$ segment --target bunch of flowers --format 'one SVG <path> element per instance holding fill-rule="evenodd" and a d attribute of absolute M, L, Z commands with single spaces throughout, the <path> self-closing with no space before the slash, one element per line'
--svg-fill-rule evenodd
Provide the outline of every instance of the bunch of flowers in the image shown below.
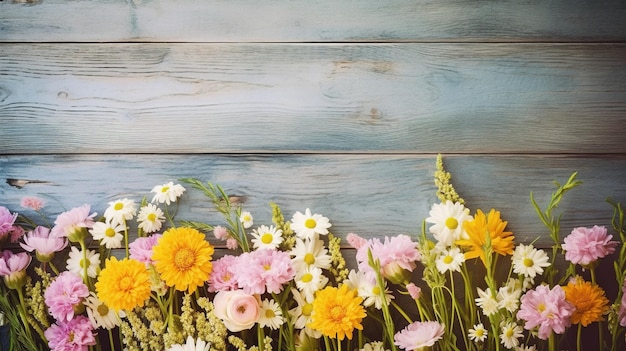
<path fill-rule="evenodd" d="M 178 206 L 186 190 L 181 184 L 169 183 L 153 187 L 151 201 L 125 198 L 110 202 L 100 218 L 85 204 L 48 219 L 41 199 L 25 198 L 21 206 L 40 215 L 37 221 L 0 206 L 0 239 L 4 248 L 0 257 L 1 295 L 0 304 L 11 329 L 10 349 L 31 350 L 171 350 L 176 351 L 241 350 L 364 350 L 368 351 L 425 350 L 492 350 L 623 349 L 626 323 L 626 258 L 624 216 L 620 203 L 610 202 L 614 209 L 613 229 L 621 241 L 616 241 L 605 226 L 572 228 L 570 234 L 560 239 L 560 216 L 552 214 L 566 193 L 580 184 L 575 173 L 553 193 L 550 203 L 543 210 L 531 196 L 531 202 L 554 244 L 549 252 L 530 243 L 518 243 L 498 209 L 471 211 L 456 192 L 439 156 L 434 180 L 440 202 L 433 204 L 428 218 L 423 220 L 421 233 L 367 238 L 348 232 L 344 238 L 355 251 L 355 262 L 347 262 L 342 254 L 347 248 L 331 231 L 330 219 L 309 209 L 294 212 L 288 221 L 279 206 L 271 202 L 272 222 L 256 225 L 253 215 L 234 203 L 220 186 L 190 178 L 180 181 L 205 195 L 223 219 L 217 224 L 176 220 Z M 618 290 L 607 293 L 596 277 L 596 267 L 606 257 L 616 257 L 613 263 Z M 218 253 L 208 239 L 225 244 Z M 594 336 L 592 346 L 582 342 L 588 335 Z"/>

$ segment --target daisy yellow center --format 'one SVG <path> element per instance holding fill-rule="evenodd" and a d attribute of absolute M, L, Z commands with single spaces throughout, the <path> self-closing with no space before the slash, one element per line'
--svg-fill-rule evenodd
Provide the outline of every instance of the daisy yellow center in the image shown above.
<path fill-rule="evenodd" d="M 152 213 L 151 213 L 147 215 L 147 220 L 153 222 L 155 221 L 157 217 L 156 214 Z"/>
<path fill-rule="evenodd" d="M 115 210 L 118 211 L 124 208 L 124 204 L 122 203 L 116 203 L 114 207 Z"/>
<path fill-rule="evenodd" d="M 304 224 L 308 229 L 312 229 L 315 228 L 317 223 L 316 222 L 313 218 L 310 218 L 306 220 Z"/>
<path fill-rule="evenodd" d="M 525 258 L 523 261 L 524 266 L 529 267 L 533 267 L 534 263 L 534 261 L 533 260 L 529 258 Z"/>
<path fill-rule="evenodd" d="M 268 308 L 265 312 L 266 319 L 267 318 L 274 318 L 275 316 L 275 314 L 273 310 L 269 309 Z"/>
<path fill-rule="evenodd" d="M 89 259 L 81 259 L 80 263 L 80 267 L 82 268 L 89 267 L 90 263 Z"/>
<path fill-rule="evenodd" d="M 341 322 L 342 321 L 344 316 L 345 316 L 345 308 L 341 306 L 337 305 L 333 307 L 332 307 L 330 311 L 330 315 L 331 319 L 337 322 Z"/>
<path fill-rule="evenodd" d="M 453 261 L 453 257 L 449 255 L 447 255 L 443 258 L 443 262 L 446 264 L 451 264 Z"/>
<path fill-rule="evenodd" d="M 250 221 L 251 219 L 252 218 L 248 215 L 244 215 L 246 216 L 243 216 L 243 221 L 246 222 Z"/>
<path fill-rule="evenodd" d="M 169 191 L 169 187 L 168 186 L 164 186 L 163 188 L 162 186 L 161 192 L 164 193 L 168 192 Z"/>
<path fill-rule="evenodd" d="M 104 304 L 100 304 L 97 308 L 97 312 L 98 312 L 100 316 L 104 316 L 108 315 L 109 311 L 109 308 Z"/>
<path fill-rule="evenodd" d="M 304 257 L 304 262 L 309 265 L 311 265 L 315 263 L 315 256 L 313 254 L 309 253 L 307 253 Z"/>
<path fill-rule="evenodd" d="M 379 287 L 377 286 L 376 286 L 372 289 L 372 293 L 375 295 L 380 295 L 380 291 L 381 291 Z"/>
<path fill-rule="evenodd" d="M 261 239 L 262 243 L 267 244 L 268 244 L 272 243 L 273 239 L 273 235 L 270 233 L 266 233 L 262 235 Z"/>
<path fill-rule="evenodd" d="M 484 331 L 483 329 L 479 329 L 475 331 L 475 335 L 480 338 L 481 337 L 484 335 Z"/>
<path fill-rule="evenodd" d="M 311 282 L 313 278 L 312 274 L 308 273 L 304 274 L 301 280 L 303 281 L 301 282 L 307 283 Z"/>
<path fill-rule="evenodd" d="M 313 305 L 309 303 L 306 303 L 302 308 L 302 314 L 306 316 L 310 316 L 312 312 L 313 308 Z"/>
<path fill-rule="evenodd" d="M 114 237 L 116 234 L 115 230 L 112 228 L 107 228 L 104 234 L 108 237 Z"/>
<path fill-rule="evenodd" d="M 509 328 L 506 332 L 506 336 L 510 338 L 511 337 L 512 337 L 514 333 L 512 329 Z"/>
<path fill-rule="evenodd" d="M 177 269 L 181 271 L 185 271 L 193 266 L 195 262 L 195 256 L 192 250 L 187 248 L 183 248 L 176 251 L 174 259 L 174 263 Z"/>
<path fill-rule="evenodd" d="M 446 227 L 452 230 L 456 229 L 458 226 L 458 221 L 453 217 L 449 217 L 446 221 L 445 223 Z"/>

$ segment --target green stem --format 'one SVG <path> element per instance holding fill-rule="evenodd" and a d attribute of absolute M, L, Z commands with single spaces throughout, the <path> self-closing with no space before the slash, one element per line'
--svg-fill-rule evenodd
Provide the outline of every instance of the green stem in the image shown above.
<path fill-rule="evenodd" d="M 126 258 L 129 258 L 129 241 L 128 228 L 126 224 L 126 220 L 124 219 L 123 218 L 124 232 L 125 250 Z"/>
<path fill-rule="evenodd" d="M 32 340 L 32 336 L 29 322 L 28 321 L 26 314 L 26 306 L 25 301 L 21 287 L 16 289 L 18 293 L 18 297 L 20 302 L 20 305 L 18 309 L 19 311 L 20 316 L 24 325 L 24 329 L 26 332 L 29 339 Z"/>
<path fill-rule="evenodd" d="M 259 326 L 257 326 L 257 332 L 258 346 L 260 351 L 264 351 L 264 332 L 263 328 Z"/>
<path fill-rule="evenodd" d="M 548 350 L 551 351 L 556 351 L 555 337 L 553 332 L 552 332 L 549 337 L 548 342 Z"/>
<path fill-rule="evenodd" d="M 577 332 L 577 336 L 576 340 L 577 346 L 577 351 L 581 351 L 582 349 L 581 341 L 582 327 L 582 323 L 579 323 L 578 325 Z"/>
<path fill-rule="evenodd" d="M 112 329 L 108 329 L 109 338 L 110 348 L 111 351 L 115 351 L 115 345 L 113 336 Z"/>

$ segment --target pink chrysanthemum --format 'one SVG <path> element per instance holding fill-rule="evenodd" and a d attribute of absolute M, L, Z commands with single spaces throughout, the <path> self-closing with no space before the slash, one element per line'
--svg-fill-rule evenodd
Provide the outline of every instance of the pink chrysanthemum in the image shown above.
<path fill-rule="evenodd" d="M 23 208 L 30 209 L 37 211 L 41 210 L 44 206 L 44 201 L 41 199 L 37 197 L 30 196 L 26 196 L 21 199 L 20 204 Z"/>
<path fill-rule="evenodd" d="M 129 244 L 129 254 L 130 258 L 141 262 L 147 265 L 154 264 L 154 261 L 152 260 L 153 248 L 157 243 L 159 238 L 162 237 L 162 234 L 154 234 L 147 237 L 142 237 L 136 238 L 133 242 Z"/>
<path fill-rule="evenodd" d="M 213 262 L 213 270 L 209 280 L 208 291 L 210 292 L 235 290 L 239 288 L 235 276 L 235 268 L 238 261 L 238 256 L 226 255 L 221 258 Z"/>
<path fill-rule="evenodd" d="M 409 325 L 394 336 L 395 345 L 407 351 L 422 350 L 431 346 L 443 336 L 444 332 L 444 326 L 438 322 L 434 321 L 426 321 L 424 322 L 415 322 Z"/>
<path fill-rule="evenodd" d="M 68 321 L 60 320 L 49 328 L 43 333 L 48 340 L 48 345 L 52 351 L 87 351 L 89 346 L 96 345 L 96 339 L 93 330 L 93 326 L 87 317 L 80 315 Z"/>
<path fill-rule="evenodd" d="M 28 232 L 23 239 L 24 243 L 20 243 L 21 247 L 28 252 L 36 251 L 37 256 L 40 260 L 52 257 L 54 253 L 61 251 L 67 246 L 67 240 L 63 237 L 55 237 L 50 235 L 50 229 L 43 226 L 38 226 L 33 230 Z"/>
<path fill-rule="evenodd" d="M 74 316 L 74 307 L 83 301 L 83 299 L 89 296 L 89 289 L 83 282 L 81 277 L 69 271 L 64 271 L 53 281 L 49 285 L 44 294 L 45 302 L 51 315 L 58 320 L 70 321 Z"/>
<path fill-rule="evenodd" d="M 17 213 L 11 213 L 6 207 L 0 206 L 0 236 L 4 236 L 13 230 L 13 225 L 18 215 Z"/>
<path fill-rule="evenodd" d="M 368 240 L 368 244 L 363 246 L 357 250 L 356 258 L 358 262 L 358 266 L 361 271 L 365 272 L 366 276 L 370 281 L 375 282 L 375 274 L 369 264 L 368 259 L 368 250 L 371 250 L 373 258 L 380 260 L 381 274 L 393 283 L 400 284 L 408 280 L 408 276 L 407 272 L 413 271 L 416 267 L 416 262 L 420 260 L 421 256 L 417 248 L 417 244 L 411 240 L 409 236 L 405 235 L 399 235 L 394 237 L 386 237 L 382 243 L 378 238 Z"/>
<path fill-rule="evenodd" d="M 290 255 L 286 252 L 266 249 L 262 249 L 240 255 L 235 270 L 235 278 L 239 286 L 248 294 L 278 293 L 282 291 L 284 285 L 295 277 L 295 271 L 291 263 Z"/>
<path fill-rule="evenodd" d="M 619 242 L 611 241 L 612 235 L 607 235 L 607 229 L 603 226 L 593 226 L 592 228 L 580 227 L 573 229 L 570 235 L 565 238 L 562 247 L 565 251 L 565 258 L 569 261 L 575 264 L 587 265 L 614 252 L 616 246 Z"/>
<path fill-rule="evenodd" d="M 620 322 L 619 322 L 621 326 L 626 327 L 626 278 L 623 283 L 622 290 L 622 296 L 618 317 Z"/>
<path fill-rule="evenodd" d="M 571 315 L 575 311 L 575 307 L 566 301 L 563 289 L 558 285 L 551 289 L 546 285 L 540 285 L 536 289 L 527 291 L 521 298 L 521 304 L 520 309 L 517 314 L 517 318 L 525 321 L 524 329 L 531 330 L 538 326 L 538 337 L 544 340 L 548 339 L 552 332 L 559 334 L 564 333 L 567 327 L 571 326 Z"/>
<path fill-rule="evenodd" d="M 349 233 L 348 235 L 347 233 L 346 239 L 350 246 L 357 250 L 364 246 L 368 244 L 368 243 L 367 239 L 363 238 L 358 235 L 353 233 Z"/>
<path fill-rule="evenodd" d="M 68 237 L 71 241 L 75 241 L 72 239 L 80 239 L 80 235 L 87 235 L 86 229 L 92 229 L 94 222 L 93 217 L 97 214 L 95 213 L 89 214 L 90 210 L 90 206 L 86 204 L 82 206 L 74 208 L 59 215 L 55 221 L 55 225 L 52 229 L 51 234 L 52 236 L 63 237 L 63 236 Z"/>

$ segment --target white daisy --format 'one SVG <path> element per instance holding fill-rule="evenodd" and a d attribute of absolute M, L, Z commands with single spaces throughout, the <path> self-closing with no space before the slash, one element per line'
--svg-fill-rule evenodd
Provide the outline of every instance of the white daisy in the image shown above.
<path fill-rule="evenodd" d="M 512 313 L 516 312 L 519 307 L 520 299 L 522 292 L 522 284 L 519 280 L 511 278 L 505 286 L 499 288 L 496 298 L 499 304 L 499 308 L 503 308 L 507 310 Z"/>
<path fill-rule="evenodd" d="M 124 223 L 125 220 L 130 220 L 135 216 L 136 212 L 136 206 L 134 201 L 126 198 L 107 203 L 110 206 L 104 211 L 104 216 L 108 221 L 120 223 Z"/>
<path fill-rule="evenodd" d="M 482 323 L 480 323 L 473 326 L 473 328 L 470 328 L 468 334 L 469 338 L 475 342 L 482 342 L 486 339 L 488 335 L 487 331 Z"/>
<path fill-rule="evenodd" d="M 299 211 L 294 214 L 291 221 L 291 229 L 293 229 L 297 236 L 303 239 L 309 238 L 310 239 L 315 238 L 315 234 L 328 235 L 328 228 L 332 226 L 327 218 L 317 214 L 311 214 L 311 210 L 307 208 L 303 214 Z"/>
<path fill-rule="evenodd" d="M 309 323 L 313 307 L 312 303 L 314 299 L 308 300 L 302 293 L 296 289 L 292 288 L 291 292 L 297 306 L 288 311 L 290 318 L 291 323 L 293 324 L 296 329 L 303 329 Z"/>
<path fill-rule="evenodd" d="M 324 245 L 324 241 L 317 239 L 303 240 L 299 238 L 296 238 L 296 243 L 290 253 L 292 257 L 292 264 L 297 271 L 305 269 L 309 266 L 314 266 L 322 269 L 326 269 L 330 268 L 332 259 Z"/>
<path fill-rule="evenodd" d="M 87 275 L 92 278 L 95 278 L 99 272 L 100 262 L 100 254 L 95 252 L 91 250 L 87 250 L 87 262 L 84 261 L 83 256 L 83 251 L 79 250 L 76 246 L 71 246 L 71 250 L 68 257 L 67 262 L 66 269 L 84 278 L 84 267 L 87 266 Z"/>
<path fill-rule="evenodd" d="M 296 287 L 303 293 L 307 300 L 312 301 L 314 297 L 315 292 L 323 288 L 328 282 L 328 278 L 324 276 L 322 270 L 317 267 L 312 266 L 304 270 L 298 271 L 298 272 L 295 278 L 296 283 Z"/>
<path fill-rule="evenodd" d="M 343 282 L 352 290 L 357 290 L 357 294 L 363 299 L 363 306 L 366 307 L 374 306 L 375 308 L 380 310 L 382 308 L 383 300 L 378 285 L 373 283 L 366 278 L 364 272 L 352 270 L 349 272 L 348 279 Z M 382 280 L 385 285 L 385 292 L 386 302 L 389 303 L 394 297 L 392 293 L 386 288 L 386 280 Z"/>
<path fill-rule="evenodd" d="M 100 245 L 104 245 L 107 249 L 118 248 L 122 247 L 122 242 L 124 238 L 123 232 L 126 228 L 124 224 L 107 219 L 106 222 L 98 222 L 94 223 L 93 228 L 89 230 L 95 240 L 100 240 Z"/>
<path fill-rule="evenodd" d="M 467 239 L 467 235 L 463 228 L 463 222 L 472 220 L 469 209 L 465 208 L 465 206 L 457 202 L 453 203 L 448 200 L 446 202 L 438 204 L 433 204 L 429 213 L 430 217 L 426 218 L 426 222 L 434 224 L 429 229 L 430 232 L 436 240 L 445 246 L 452 246 L 456 240 Z"/>
<path fill-rule="evenodd" d="M 515 351 L 537 351 L 537 350 L 536 346 L 532 345 L 530 346 L 524 346 L 523 344 L 515 348 Z"/>
<path fill-rule="evenodd" d="M 500 335 L 501 343 L 507 348 L 511 349 L 519 345 L 519 338 L 523 338 L 522 327 L 513 322 L 510 322 L 505 324 L 502 328 L 502 332 Z"/>
<path fill-rule="evenodd" d="M 273 226 L 268 227 L 264 225 L 262 225 L 256 229 L 252 231 L 251 235 L 253 236 L 252 242 L 255 249 L 269 249 L 273 250 L 277 249 L 279 245 L 283 242 L 282 230 L 278 229 Z"/>
<path fill-rule="evenodd" d="M 512 256 L 513 270 L 515 273 L 525 275 L 523 276 L 533 278 L 538 274 L 543 274 L 543 268 L 550 265 L 548 256 L 545 251 L 534 248 L 533 245 L 527 245 L 519 244 L 516 248 Z"/>
<path fill-rule="evenodd" d="M 120 325 L 121 319 L 119 315 L 112 309 L 111 309 L 98 299 L 95 292 L 91 292 L 88 298 L 86 299 L 85 304 L 87 308 L 87 313 L 90 320 L 94 329 L 102 327 L 102 328 L 110 330 Z"/>
<path fill-rule="evenodd" d="M 239 218 L 239 219 L 245 229 L 250 228 L 253 224 L 253 217 L 250 212 L 246 211 L 245 211 L 243 212 L 242 212 Z"/>
<path fill-rule="evenodd" d="M 160 230 L 165 219 L 164 215 L 161 209 L 156 206 L 152 204 L 148 204 L 140 208 L 139 213 L 137 219 L 139 223 L 137 226 L 147 233 L 152 233 Z"/>
<path fill-rule="evenodd" d="M 460 272 L 461 265 L 465 262 L 465 257 L 459 248 L 454 247 L 450 249 L 444 250 L 440 256 L 436 260 L 436 266 L 439 272 L 443 274 L 448 271 L 455 271 Z"/>
<path fill-rule="evenodd" d="M 385 349 L 384 346 L 383 342 L 379 341 L 373 341 L 363 345 L 363 348 L 358 351 L 388 351 L 388 349 Z"/>
<path fill-rule="evenodd" d="M 156 186 L 150 191 L 155 194 L 151 202 L 165 203 L 169 206 L 171 202 L 175 202 L 183 193 L 185 189 L 182 185 L 178 184 L 174 185 L 172 181 L 168 183 L 163 185 Z"/>
<path fill-rule="evenodd" d="M 282 311 L 279 305 L 273 300 L 268 299 L 264 299 L 261 304 L 260 309 L 260 316 L 258 322 L 261 327 L 268 327 L 273 330 L 277 330 L 284 323 L 284 319 L 282 315 Z"/>
<path fill-rule="evenodd" d="M 489 316 L 497 312 L 499 308 L 498 301 L 493 297 L 489 288 L 483 291 L 482 289 L 478 288 L 477 289 L 479 297 L 475 299 L 477 305 L 481 308 L 484 315 Z"/>
<path fill-rule="evenodd" d="M 206 342 L 203 340 L 199 339 L 195 342 L 192 336 L 188 336 L 185 344 L 174 344 L 166 351 L 209 351 L 211 344 Z"/>

